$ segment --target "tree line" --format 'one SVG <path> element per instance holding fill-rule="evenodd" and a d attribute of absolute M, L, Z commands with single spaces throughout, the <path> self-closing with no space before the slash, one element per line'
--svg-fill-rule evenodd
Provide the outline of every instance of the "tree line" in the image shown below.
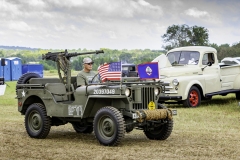
<path fill-rule="evenodd" d="M 155 58 L 161 54 L 166 52 L 163 50 L 153 50 L 147 49 L 143 50 L 139 49 L 131 50 L 124 49 L 122 50 L 118 50 L 114 49 L 114 50 L 106 48 L 100 48 L 105 52 L 102 54 L 95 54 L 72 57 L 71 58 L 71 66 L 73 70 L 82 70 L 83 68 L 82 62 L 85 57 L 89 57 L 94 61 L 93 70 L 97 70 L 98 66 L 106 62 L 114 62 L 121 61 L 122 63 L 139 64 L 147 62 L 150 62 Z M 44 68 L 44 70 L 52 70 L 56 69 L 56 65 L 55 62 L 48 60 L 42 60 L 42 55 L 47 53 L 50 52 L 59 52 L 64 50 L 47 50 L 39 49 L 34 51 L 26 50 L 0 50 L 0 57 L 17 57 L 21 58 L 22 63 L 25 64 L 32 63 L 36 63 L 43 64 Z M 76 49 L 72 50 L 68 50 L 68 53 L 72 53 L 76 52 L 81 53 L 92 51 L 93 50 L 81 49 L 74 50 Z"/>
<path fill-rule="evenodd" d="M 231 44 L 224 44 L 218 45 L 214 43 L 209 43 L 209 36 L 208 31 L 205 27 L 197 26 L 189 26 L 184 24 L 182 25 L 173 25 L 168 27 L 165 34 L 162 37 L 164 44 L 162 47 L 165 50 L 153 50 L 147 49 L 143 50 L 139 49 L 129 50 L 125 49 L 119 50 L 114 49 L 102 48 L 104 50 L 104 54 L 71 57 L 71 65 L 73 70 L 82 70 L 83 65 L 82 64 L 83 58 L 88 57 L 92 58 L 94 62 L 93 70 L 97 70 L 98 66 L 106 62 L 113 62 L 120 61 L 123 63 L 141 64 L 142 63 L 151 62 L 155 58 L 161 54 L 163 54 L 173 48 L 187 46 L 210 46 L 215 48 L 218 52 L 219 61 L 225 57 L 235 57 L 240 56 L 240 42 L 230 45 Z M 13 49 L 15 47 L 10 47 L 11 49 L 5 49 L 9 47 L 3 46 L 4 48 L 0 46 L 0 57 L 17 57 L 21 58 L 23 64 L 27 64 L 33 62 L 43 64 L 45 70 L 52 70 L 56 69 L 56 64 L 51 61 L 42 60 L 42 55 L 48 52 L 58 52 L 63 50 L 57 50 L 49 49 L 51 50 L 41 49 L 29 49 L 25 47 L 21 48 Z M 93 51 L 85 49 L 76 49 L 68 50 L 69 53 L 76 52 L 80 53 L 89 51 Z"/>
<path fill-rule="evenodd" d="M 181 25 L 173 25 L 168 27 L 166 33 L 162 36 L 164 44 L 163 47 L 166 51 L 177 47 L 192 46 L 210 46 L 216 49 L 218 53 L 218 59 L 221 60 L 225 57 L 240 57 L 240 41 L 233 44 L 232 45 L 228 44 L 224 44 L 218 45 L 214 43 L 210 43 L 209 40 L 209 32 L 207 28 L 199 26 L 189 26 L 185 24 Z"/>

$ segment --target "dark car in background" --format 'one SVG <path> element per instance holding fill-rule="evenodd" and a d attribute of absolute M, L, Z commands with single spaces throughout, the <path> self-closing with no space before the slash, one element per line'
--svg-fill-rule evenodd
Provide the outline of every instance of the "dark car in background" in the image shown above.
<path fill-rule="evenodd" d="M 135 64 L 122 64 L 122 77 L 138 77 L 138 75 L 137 68 Z"/>

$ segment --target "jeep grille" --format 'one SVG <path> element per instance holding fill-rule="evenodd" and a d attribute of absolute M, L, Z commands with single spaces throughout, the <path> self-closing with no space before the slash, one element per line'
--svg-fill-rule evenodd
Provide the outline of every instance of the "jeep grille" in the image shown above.
<path fill-rule="evenodd" d="M 144 87 L 142 88 L 138 88 L 134 91 L 133 96 L 133 109 L 137 110 L 144 109 L 148 109 L 148 105 L 150 101 L 154 101 L 154 96 L 155 98 L 154 92 L 154 88 L 148 87 Z"/>

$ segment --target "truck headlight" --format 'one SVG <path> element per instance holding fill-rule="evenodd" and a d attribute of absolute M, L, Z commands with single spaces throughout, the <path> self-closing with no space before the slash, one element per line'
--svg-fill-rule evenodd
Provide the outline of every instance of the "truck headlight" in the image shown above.
<path fill-rule="evenodd" d="M 179 85 L 179 81 L 176 79 L 175 79 L 172 81 L 173 85 L 178 86 Z"/>
<path fill-rule="evenodd" d="M 125 91 L 125 94 L 128 98 L 130 96 L 131 92 L 131 91 L 128 87 Z"/>
<path fill-rule="evenodd" d="M 155 88 L 154 90 L 154 94 L 157 96 L 160 92 L 160 88 Z"/>

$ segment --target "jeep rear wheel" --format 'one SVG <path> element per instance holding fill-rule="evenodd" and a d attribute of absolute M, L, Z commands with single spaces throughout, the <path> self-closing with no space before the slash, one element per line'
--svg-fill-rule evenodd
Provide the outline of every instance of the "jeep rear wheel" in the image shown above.
<path fill-rule="evenodd" d="M 198 88 L 194 86 L 192 86 L 189 91 L 187 99 L 183 101 L 183 105 L 186 107 L 198 107 L 200 105 L 201 101 L 201 96 Z"/>
<path fill-rule="evenodd" d="M 36 103 L 32 104 L 28 107 L 28 108 L 25 115 L 25 127 L 27 132 L 29 136 L 33 138 L 37 138 L 41 139 L 46 138 L 49 133 L 51 126 L 51 118 L 48 116 L 47 116 L 45 107 L 42 104 Z"/>
<path fill-rule="evenodd" d="M 83 125 L 79 122 L 72 122 L 72 125 L 74 129 L 77 133 L 92 133 L 93 131 L 93 126 L 91 125 L 92 126 L 87 126 Z"/>
<path fill-rule="evenodd" d="M 114 146 L 120 143 L 120 141 L 124 138 L 125 130 L 125 123 L 122 115 L 120 112 L 120 111 L 113 107 L 105 107 L 100 109 L 99 109 L 96 114 L 94 120 L 94 131 L 95 135 L 98 140 L 100 144 L 105 145 Z"/>
<path fill-rule="evenodd" d="M 154 130 L 144 130 L 144 135 L 145 133 L 146 137 L 152 140 L 165 140 L 170 136 L 173 129 L 173 122 L 172 120 L 168 120 L 167 123 L 164 124 L 158 127 L 155 127 Z"/>

